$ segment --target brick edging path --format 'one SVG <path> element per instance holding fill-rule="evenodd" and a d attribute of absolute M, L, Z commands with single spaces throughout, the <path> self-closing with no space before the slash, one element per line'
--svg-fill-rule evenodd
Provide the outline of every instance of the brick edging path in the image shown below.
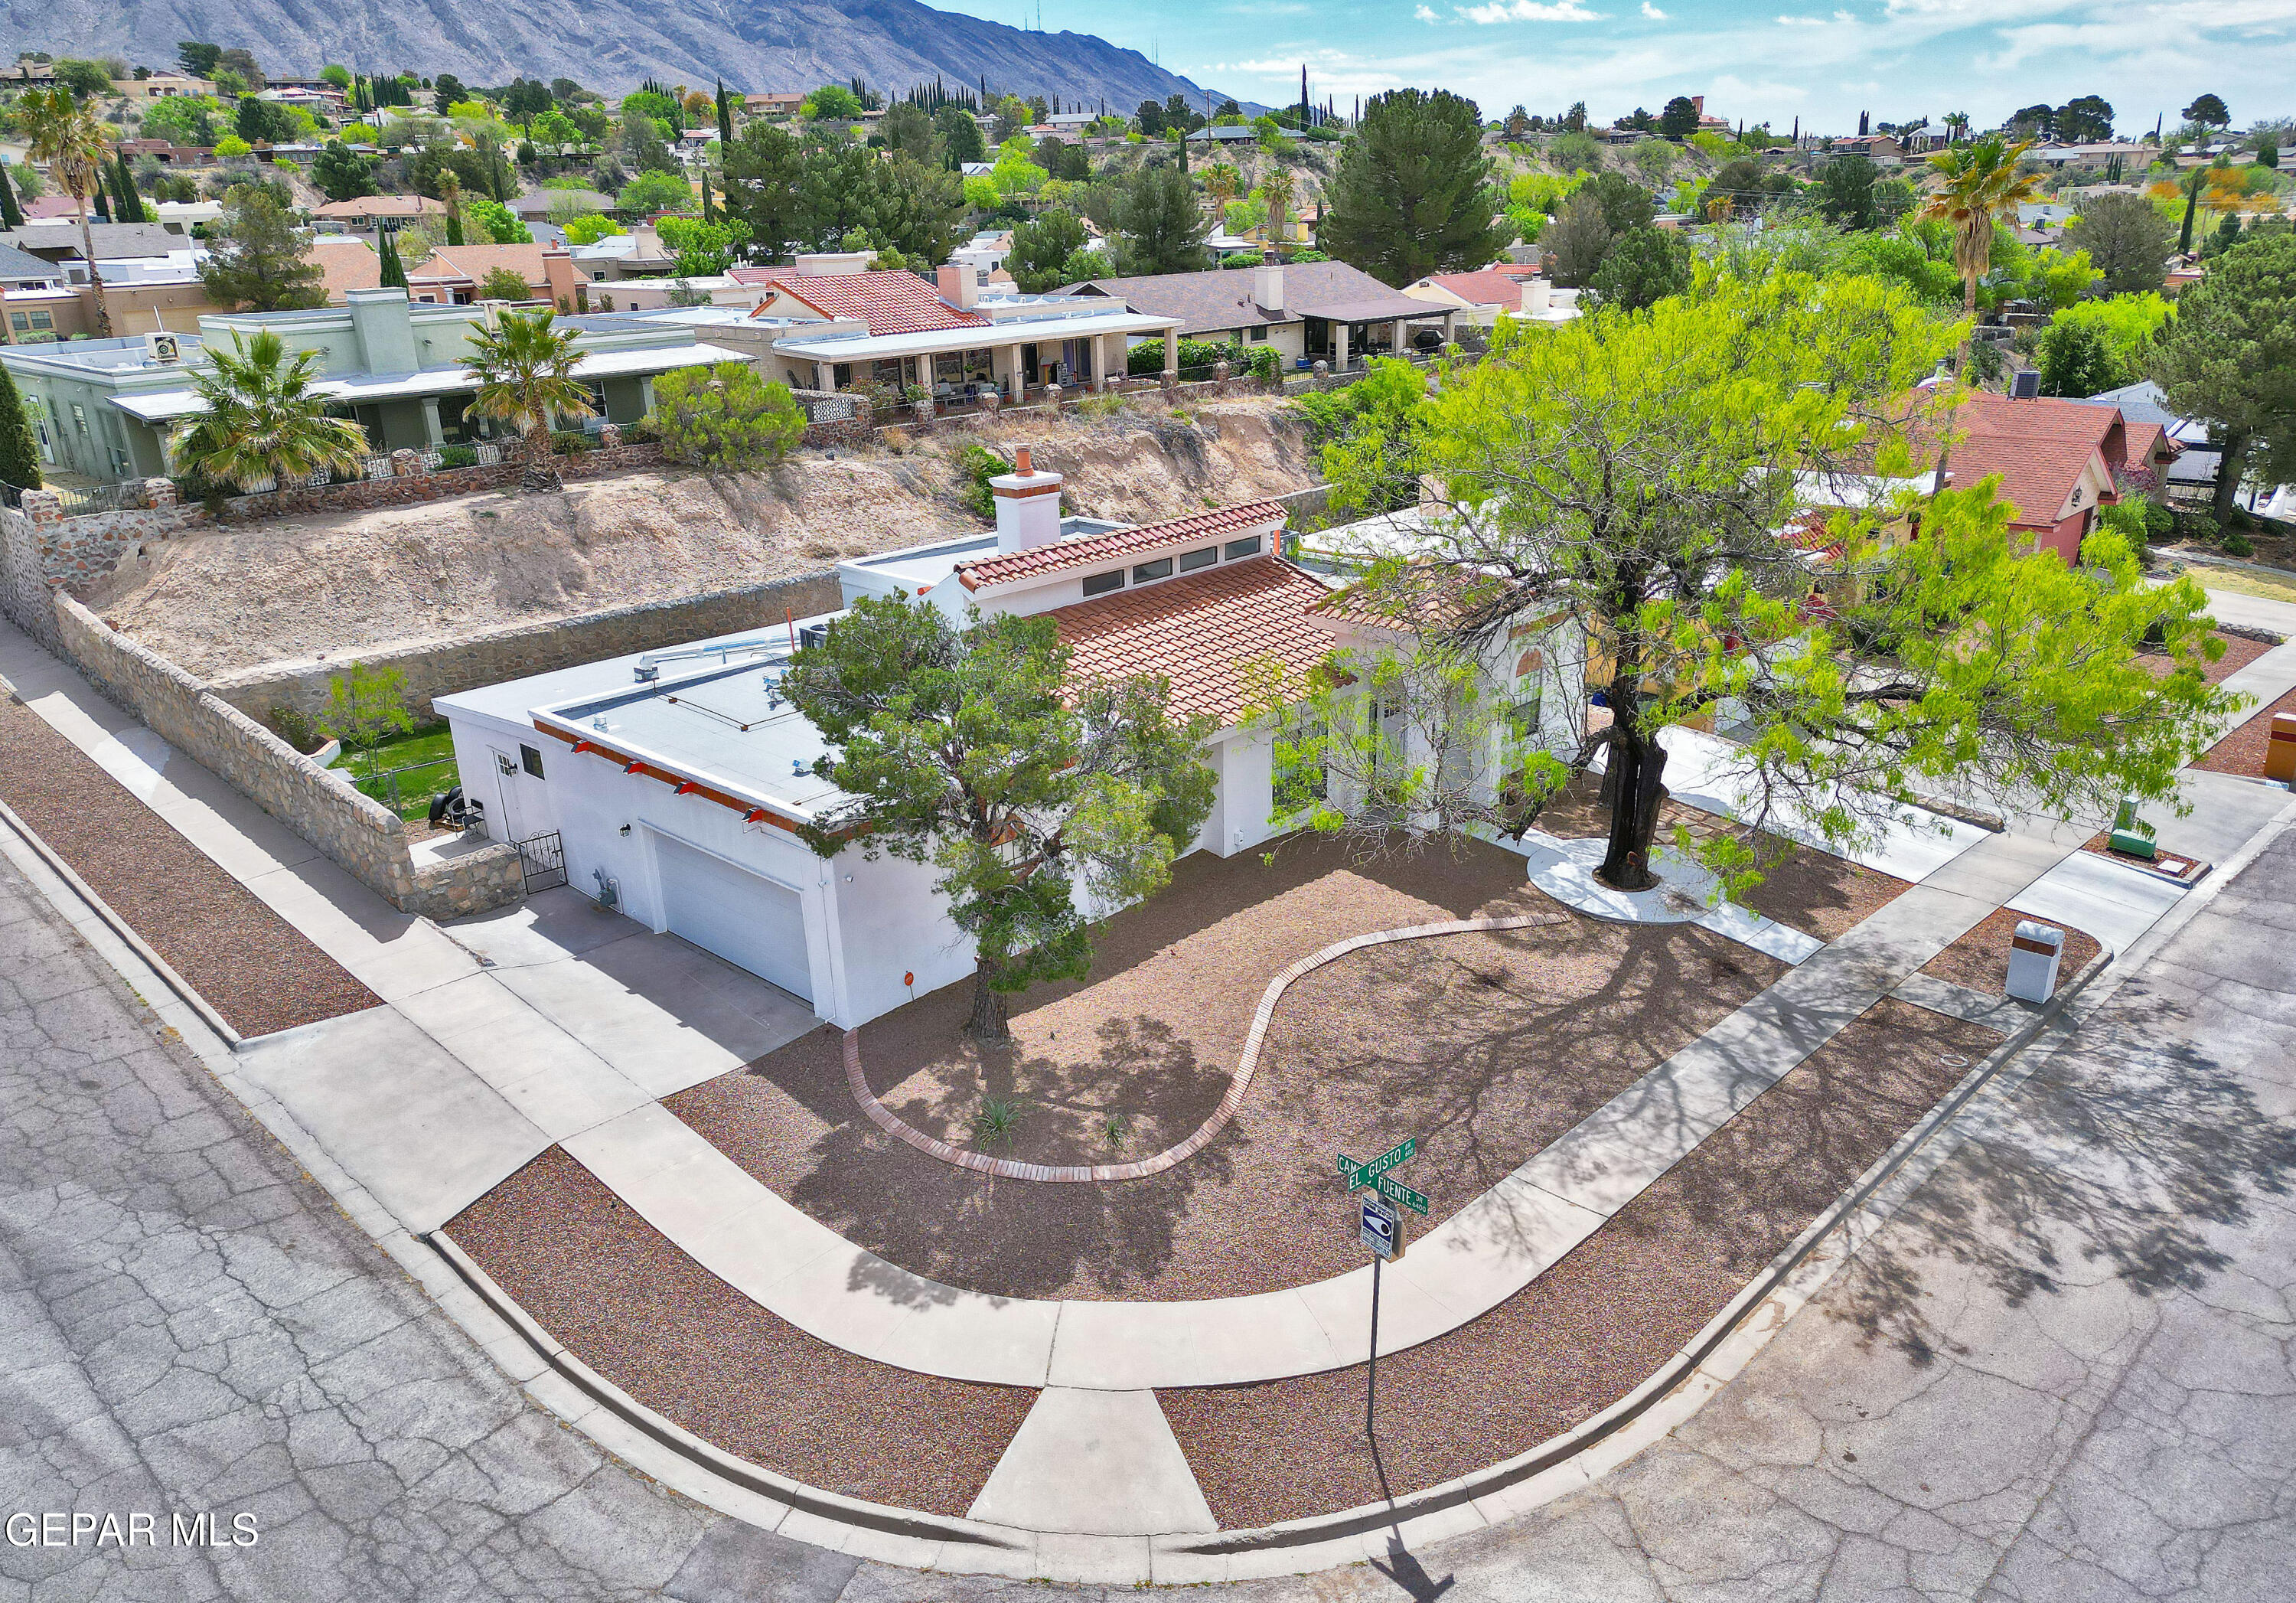
<path fill-rule="evenodd" d="M 1110 1182 L 1144 1179 L 1167 1171 L 1206 1147 L 1234 1116 L 1250 1084 L 1275 1009 L 1283 991 L 1301 976 L 1347 954 L 1375 945 L 1435 936 L 1515 929 L 1551 922 L 1552 914 L 1530 914 L 1439 922 L 1369 933 L 1337 941 L 1288 966 L 1269 982 L 1255 1014 L 1234 1076 L 1218 1107 L 1193 1133 L 1178 1144 L 1144 1159 L 1117 1164 L 1047 1165 L 996 1158 L 946 1143 L 916 1130 L 883 1106 L 868 1087 L 861 1062 L 857 1029 L 842 1033 L 843 1057 L 849 1090 L 864 1113 L 880 1129 L 917 1150 L 952 1165 L 999 1178 L 1036 1182 Z"/>

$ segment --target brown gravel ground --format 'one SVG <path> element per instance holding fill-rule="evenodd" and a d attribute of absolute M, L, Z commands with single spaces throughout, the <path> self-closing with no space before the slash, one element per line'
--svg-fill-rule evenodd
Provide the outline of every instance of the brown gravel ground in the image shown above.
<path fill-rule="evenodd" d="M 244 1036 L 258 1036 L 377 1006 L 381 1000 L 27 707 L 0 699 L 0 796 L 152 947 Z"/>
<path fill-rule="evenodd" d="M 2203 678 L 2209 684 L 2218 684 L 2273 648 L 2272 643 L 2243 636 L 2218 633 L 2215 637 L 2226 648 L 2218 662 L 2203 666 Z M 2174 668 L 2173 661 L 2166 655 L 2148 654 L 2139 656 L 2137 662 L 2157 678 L 2165 678 Z"/>
<path fill-rule="evenodd" d="M 1608 925 L 1569 912 L 1525 884 L 1521 858 L 1482 845 L 1411 861 L 1349 864 L 1336 845 L 1294 839 L 1265 867 L 1259 858 L 1185 859 L 1169 891 L 1111 921 L 1091 988 L 1045 988 L 1014 1022 L 1028 1060 L 1071 1051 L 1072 1079 L 1135 1088 L 1160 1075 L 1177 1089 L 1169 1099 L 1143 1098 L 1162 1129 L 1186 1130 L 1216 1101 L 1267 979 L 1280 967 L 1349 933 L 1480 913 L 1546 912 L 1552 922 L 1521 931 L 1384 944 L 1328 964 L 1286 991 L 1252 1087 L 1234 1121 L 1197 1156 L 1152 1179 L 1105 1185 L 1000 1181 L 958 1170 L 883 1136 L 860 1114 L 846 1088 L 836 1033 L 820 1030 L 752 1065 L 668 1099 L 667 1106 L 759 1180 L 849 1238 L 920 1274 L 998 1295 L 1176 1299 L 1244 1294 L 1304 1284 L 1353 1267 L 1357 1254 L 1338 1225 L 1344 1203 L 1330 1176 L 1335 1149 L 1368 1157 L 1406 1133 L 1421 1137 L 1411 1183 L 1434 1198 L 1437 1220 L 1457 1210 L 1595 1106 L 1768 985 L 1784 970 L 1772 960 L 1696 927 Z M 947 1076 L 964 998 L 959 987 L 864 1027 L 862 1052 L 888 1102 L 906 1117 L 933 1106 L 905 1066 L 937 1051 L 935 1076 Z M 918 1077 L 945 1097 L 948 1078 Z"/>
<path fill-rule="evenodd" d="M 1921 972 L 1972 990 L 1995 995 L 2005 994 L 2008 953 L 2017 924 L 2028 917 L 2005 908 L 1995 911 L 1925 964 Z M 2101 943 L 2084 931 L 2063 925 L 2066 938 L 2060 969 L 2060 983 L 2068 981 L 2101 950 Z"/>
<path fill-rule="evenodd" d="M 452 1221 L 447 1231 L 543 1327 L 603 1376 L 685 1428 L 735 1455 L 823 1490 L 943 1515 L 964 1515 L 1037 1397 L 1034 1390 L 958 1383 L 872 1362 L 816 1340 L 750 1301 L 675 1247 L 572 1158 L 554 1146 Z"/>
<path fill-rule="evenodd" d="M 2268 706 L 2260 707 L 2244 722 L 2223 738 L 2192 766 L 2206 770 L 2257 777 L 2262 777 L 2274 713 L 2296 712 L 2296 690 L 2292 690 Z"/>
<path fill-rule="evenodd" d="M 1389 1489 L 1399 1497 L 1520 1453 L 1605 1408 L 1653 1372 L 1999 1040 L 1990 1031 L 1886 999 L 1785 1077 L 1521 1293 L 1461 1330 L 1380 1361 L 1380 1444 Z M 1250 1527 L 1373 1503 L 1382 1487 L 1362 1438 L 1365 1372 L 1358 1368 L 1248 1386 L 1160 1392 L 1160 1403 L 1222 1526 Z"/>
<path fill-rule="evenodd" d="M 1722 817 L 1670 799 L 1661 812 L 1661 840 L 1683 825 L 1702 838 L 1724 831 L 1759 835 L 1758 849 L 1766 862 L 1762 882 L 1740 899 L 1751 911 L 1825 941 L 1833 941 L 1910 888 L 1911 883 L 1765 832 L 1743 832 Z M 1564 839 L 1606 835 L 1609 818 L 1598 802 L 1599 778 L 1581 775 L 1542 811 L 1537 827 Z"/>

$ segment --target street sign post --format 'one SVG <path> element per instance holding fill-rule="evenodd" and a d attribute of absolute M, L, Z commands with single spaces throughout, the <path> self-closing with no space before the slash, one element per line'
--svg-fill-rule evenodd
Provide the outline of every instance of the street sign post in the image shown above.
<path fill-rule="evenodd" d="M 1336 1171 L 1349 1194 L 1369 1192 L 1359 1198 L 1358 1238 L 1374 1253 L 1366 1379 L 1365 1431 L 1376 1451 L 1374 1435 L 1378 1313 L 1383 1262 L 1401 1253 L 1403 1244 L 1401 1217 L 1395 1204 L 1426 1217 L 1431 1205 L 1428 1196 L 1389 1177 L 1390 1172 L 1415 1155 L 1416 1138 L 1406 1139 L 1367 1163 L 1357 1163 L 1344 1153 L 1336 1154 Z"/>

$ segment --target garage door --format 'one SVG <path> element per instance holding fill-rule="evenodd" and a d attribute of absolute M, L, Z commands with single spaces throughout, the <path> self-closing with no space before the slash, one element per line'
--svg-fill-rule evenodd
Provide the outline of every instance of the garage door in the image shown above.
<path fill-rule="evenodd" d="M 657 835 L 654 841 L 668 928 L 673 933 L 810 1002 L 811 990 L 800 899 L 796 892 L 673 840 Z"/>

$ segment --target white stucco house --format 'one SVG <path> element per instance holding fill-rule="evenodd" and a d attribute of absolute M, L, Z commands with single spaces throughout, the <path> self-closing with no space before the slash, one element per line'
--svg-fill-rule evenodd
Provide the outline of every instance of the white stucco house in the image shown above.
<path fill-rule="evenodd" d="M 852 1027 L 972 973 L 972 949 L 931 889 L 934 869 L 851 848 L 824 860 L 795 832 L 832 810 L 839 793 L 811 771 L 824 742 L 779 689 L 793 651 L 840 612 L 670 650 L 627 656 L 436 698 L 451 728 L 466 797 L 482 806 L 494 839 L 558 835 L 569 884 L 658 931 L 674 933 L 770 981 L 835 1024 Z M 1204 753 L 1218 780 L 1213 805 L 1191 849 L 1226 857 L 1257 847 L 1287 826 L 1275 818 L 1271 736 L 1246 719 L 1248 665 L 1272 658 L 1295 683 L 1334 646 L 1380 633 L 1332 603 L 1345 580 L 1308 571 L 1281 555 L 1285 511 L 1276 502 L 1249 502 L 1141 526 L 1062 515 L 1062 475 L 1034 468 L 1023 449 L 1013 473 L 993 480 L 996 530 L 841 563 L 843 598 L 901 595 L 963 620 L 973 615 L 1046 615 L 1054 621 L 1078 681 L 1153 671 L 1168 677 L 1175 711 L 1212 719 Z M 1515 640 L 1504 643 L 1509 686 L 1535 678 L 1539 658 Z"/>

